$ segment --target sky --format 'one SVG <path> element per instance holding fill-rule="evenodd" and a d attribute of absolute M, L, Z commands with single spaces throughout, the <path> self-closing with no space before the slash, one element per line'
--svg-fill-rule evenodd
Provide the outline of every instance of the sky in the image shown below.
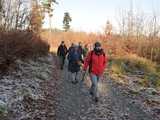
<path fill-rule="evenodd" d="M 129 10 L 131 5 L 131 1 L 133 1 L 133 8 L 135 11 L 142 12 L 149 15 L 153 13 L 153 11 L 156 11 L 157 14 L 160 15 L 160 7 L 159 9 L 160 4 L 160 0 L 58 0 L 56 1 L 60 4 L 56 5 L 55 6 L 52 21 L 52 28 L 64 29 L 63 28 L 63 22 L 64 12 L 69 12 L 71 17 L 72 17 L 71 28 L 72 29 L 76 31 L 95 32 L 99 32 L 103 31 L 105 25 L 107 20 L 111 21 L 111 24 L 112 22 L 114 28 L 116 29 L 118 26 L 117 20 L 119 16 L 119 11 L 124 10 Z M 46 28 L 49 26 L 48 23 L 48 19 L 46 16 L 44 27 Z"/>

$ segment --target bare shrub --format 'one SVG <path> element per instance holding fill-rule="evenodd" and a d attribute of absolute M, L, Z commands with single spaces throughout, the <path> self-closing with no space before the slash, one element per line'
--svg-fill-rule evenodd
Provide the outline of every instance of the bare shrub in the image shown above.
<path fill-rule="evenodd" d="M 44 41 L 37 35 L 33 33 L 30 31 L 12 31 L 8 32 L 1 32 L 0 35 L 0 60 L 1 70 L 5 71 L 11 64 L 14 64 L 14 62 L 17 58 L 18 59 L 35 58 L 39 56 L 46 55 L 48 53 L 49 49 L 49 45 Z"/>

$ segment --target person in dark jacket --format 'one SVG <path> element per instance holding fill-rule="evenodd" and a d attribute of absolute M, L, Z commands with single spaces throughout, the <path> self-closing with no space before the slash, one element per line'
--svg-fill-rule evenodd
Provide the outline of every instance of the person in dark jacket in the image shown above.
<path fill-rule="evenodd" d="M 63 69 L 63 67 L 64 65 L 67 52 L 67 48 L 64 42 L 63 40 L 58 48 L 57 52 L 57 56 L 59 56 L 60 64 L 61 69 Z"/>
<path fill-rule="evenodd" d="M 83 55 L 83 47 L 81 42 L 79 42 L 78 46 L 78 50 L 81 55 Z"/>
<path fill-rule="evenodd" d="M 69 51 L 68 56 L 68 60 L 69 64 L 68 65 L 68 70 L 70 75 L 69 75 L 71 78 L 72 83 L 74 84 L 78 83 L 78 79 L 77 78 L 79 77 L 77 77 L 80 71 L 81 63 L 82 63 L 82 59 L 81 55 L 78 51 L 78 46 L 76 45 L 74 45 L 74 49 L 73 47 L 71 51 Z"/>
<path fill-rule="evenodd" d="M 86 71 L 89 66 L 89 71 L 91 79 L 92 84 L 90 89 L 90 93 L 93 97 L 96 103 L 97 101 L 98 103 L 98 96 L 99 98 L 98 91 L 98 83 L 105 69 L 106 65 L 108 59 L 103 50 L 100 43 L 98 42 L 96 42 L 95 45 L 94 50 L 90 51 L 85 59 L 84 64 L 83 70 Z"/>
<path fill-rule="evenodd" d="M 68 54 L 72 49 L 73 51 L 74 45 L 74 43 L 72 43 L 68 50 Z"/>

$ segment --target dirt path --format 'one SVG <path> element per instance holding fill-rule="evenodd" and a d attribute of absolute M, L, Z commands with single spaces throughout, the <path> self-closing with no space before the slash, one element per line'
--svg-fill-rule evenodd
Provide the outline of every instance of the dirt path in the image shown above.
<path fill-rule="evenodd" d="M 17 69 L 11 74 L 0 79 L 0 100 L 7 104 L 8 113 L 6 117 L 0 115 L 0 120 L 160 120 L 155 118 L 155 115 L 143 108 L 142 102 L 138 100 L 143 98 L 140 97 L 142 96 L 130 94 L 129 89 L 125 86 L 123 86 L 114 82 L 107 77 L 103 78 L 99 85 L 100 96 L 100 100 L 96 105 L 89 94 L 88 90 L 90 86 L 90 80 L 86 79 L 84 84 L 79 84 L 74 85 L 68 80 L 67 66 L 65 66 L 65 70 L 62 71 L 58 69 L 57 65 L 58 65 L 56 56 L 51 54 L 48 56 L 39 58 L 35 61 L 31 60 L 25 62 L 18 60 L 17 63 Z"/>
<path fill-rule="evenodd" d="M 103 78 L 104 80 L 100 84 L 100 93 L 101 95 L 99 103 L 95 104 L 92 100 L 91 97 L 88 92 L 88 88 L 86 85 L 76 84 L 78 85 L 73 85 L 67 78 L 67 71 L 66 69 L 58 72 L 62 72 L 61 77 L 61 78 L 58 83 L 57 90 L 56 109 L 56 120 L 155 120 L 157 119 L 153 118 L 151 114 L 146 112 L 142 109 L 141 103 L 136 102 L 136 97 L 128 95 L 126 89 L 123 89 L 123 87 L 116 84 L 112 81 L 107 78 Z"/>
<path fill-rule="evenodd" d="M 89 97 L 86 89 L 83 89 L 83 92 L 82 89 L 80 85 L 81 84 L 73 85 L 67 78 L 67 70 L 64 70 L 62 73 L 62 75 L 57 88 L 58 93 L 57 94 L 58 97 L 57 97 L 56 120 L 77 120 L 81 119 L 80 117 L 87 109 L 90 105 L 91 101 L 90 96 Z"/>

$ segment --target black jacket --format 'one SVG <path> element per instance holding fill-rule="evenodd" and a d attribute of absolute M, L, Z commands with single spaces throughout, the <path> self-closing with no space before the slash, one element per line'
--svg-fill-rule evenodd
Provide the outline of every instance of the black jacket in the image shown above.
<path fill-rule="evenodd" d="M 65 45 L 61 45 L 58 47 L 57 54 L 59 56 L 66 56 L 67 52 L 67 47 Z"/>

